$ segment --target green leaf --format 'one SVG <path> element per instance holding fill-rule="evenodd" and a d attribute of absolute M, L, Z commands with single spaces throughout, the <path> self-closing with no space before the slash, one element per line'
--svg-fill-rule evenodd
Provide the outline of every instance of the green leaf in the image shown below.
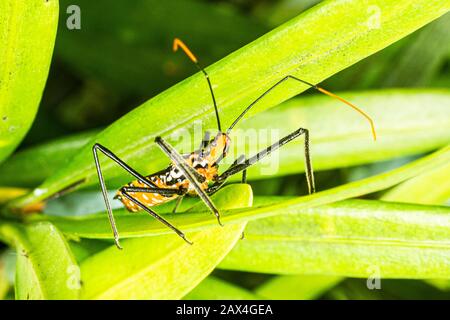
<path fill-rule="evenodd" d="M 403 204 L 370 200 L 350 200 L 300 211 L 296 214 L 278 216 L 249 223 L 246 229 L 246 241 L 240 241 L 220 265 L 221 268 L 256 272 L 290 274 L 311 274 L 334 275 L 354 277 L 367 277 L 377 273 L 381 278 L 450 278 L 450 270 L 447 266 L 450 262 L 450 208 L 446 207 Z"/>
<path fill-rule="evenodd" d="M 342 104 L 325 96 L 316 96 L 293 99 L 277 107 L 245 121 L 245 129 L 254 129 L 264 133 L 272 130 L 279 135 L 278 139 L 301 127 L 308 128 L 310 132 L 312 161 L 315 171 L 365 164 L 428 151 L 444 146 L 450 142 L 450 102 L 450 90 L 400 90 L 381 90 L 341 93 L 342 96 L 360 106 L 374 119 L 378 137 L 376 142 L 371 141 L 370 130 L 365 121 L 361 120 L 358 114 L 349 109 L 343 109 Z M 250 167 L 248 171 L 248 178 L 267 178 L 268 172 L 272 175 L 286 175 L 304 171 L 303 150 L 304 139 L 297 139 L 288 144 L 258 165 Z M 275 142 L 269 133 L 260 136 L 247 149 L 253 150 L 252 154 Z M 243 154 L 246 150 L 241 147 L 233 154 Z M 233 139 L 243 145 L 242 140 L 238 136 Z"/>
<path fill-rule="evenodd" d="M 10 284 L 7 273 L 4 253 L 3 252 L 0 256 L 0 300 L 4 300 L 10 288 Z"/>
<path fill-rule="evenodd" d="M 391 87 L 422 86 L 423 87 L 430 85 L 437 87 L 448 87 L 448 85 L 436 83 L 431 77 L 438 77 L 448 55 L 449 49 L 448 45 L 449 41 L 448 29 L 450 22 L 448 14 L 443 16 L 391 46 L 347 69 L 337 75 L 326 81 L 325 83 L 336 90 L 358 90 L 370 88 Z"/>
<path fill-rule="evenodd" d="M 71 253 L 68 245 L 63 236 L 55 226 L 48 222 L 37 222 L 26 226 L 12 223 L 4 223 L 0 224 L 0 238 L 12 246 L 16 248 L 17 255 L 15 289 L 16 295 L 16 299 L 77 299 L 79 295 L 80 284 L 79 280 L 80 270 Z"/>
<path fill-rule="evenodd" d="M 449 164 L 445 164 L 434 169 L 428 171 L 393 188 L 381 198 L 386 201 L 410 202 L 426 204 L 439 204 L 443 203 L 448 199 L 450 186 L 447 186 L 447 181 L 450 174 L 450 168 Z M 330 276 L 325 276 L 296 275 L 292 276 L 278 276 L 268 281 L 257 289 L 257 294 L 269 299 L 313 299 L 318 297 L 339 282 L 342 278 Z M 446 290 L 449 286 L 449 280 L 445 279 L 435 279 L 426 281 L 442 290 Z M 436 184 L 441 187 L 435 189 Z M 427 192 L 423 192 L 426 188 Z"/>
<path fill-rule="evenodd" d="M 225 225 L 224 227 L 216 226 L 205 231 L 190 234 L 186 236 L 195 244 L 189 245 L 172 232 L 172 234 L 155 237 L 147 237 L 123 241 L 123 250 L 119 251 L 113 246 L 84 260 L 81 265 L 83 284 L 83 298 L 90 299 L 180 299 L 190 291 L 207 276 L 232 248 L 241 236 L 246 223 Z M 251 188 L 247 185 L 239 185 L 218 192 L 213 198 L 219 208 L 247 207 L 252 205 L 252 195 Z M 229 193 L 234 194 L 234 202 L 229 201 Z"/>
<path fill-rule="evenodd" d="M 381 199 L 385 201 L 392 201 L 423 204 L 445 204 L 450 197 L 450 184 L 449 180 L 450 174 L 450 162 L 432 169 L 393 188 L 383 195 Z M 450 279 L 427 279 L 426 282 L 443 291 L 450 291 Z"/>
<path fill-rule="evenodd" d="M 82 239 L 79 239 L 76 241 L 69 241 L 70 248 L 75 258 L 79 264 L 87 258 L 109 247 L 112 244 L 108 241 L 102 240 Z"/>
<path fill-rule="evenodd" d="M 272 26 L 277 26 L 296 16 L 300 13 L 312 7 L 323 0 L 304 0 L 300 1 L 296 0 L 281 0 L 272 2 L 264 3 L 256 7 L 256 14 L 260 19 L 265 20 Z"/>
<path fill-rule="evenodd" d="M 51 175 L 60 167 L 67 165 L 72 157 L 85 145 L 88 143 L 97 132 L 92 131 L 61 138 L 35 146 L 27 148 L 14 154 L 0 165 L 0 184 L 9 186 L 26 187 L 35 186 L 42 182 L 46 178 Z"/>
<path fill-rule="evenodd" d="M 206 278 L 182 299 L 189 300 L 259 300 L 263 297 L 258 296 L 247 290 L 236 285 L 232 284 L 228 282 L 212 276 Z"/>
<path fill-rule="evenodd" d="M 332 288 L 343 279 L 340 277 L 332 276 L 310 275 L 294 275 L 292 276 L 278 276 L 268 281 L 256 289 L 256 294 L 267 299 L 274 300 L 310 300 L 318 298 L 325 292 Z"/>
<path fill-rule="evenodd" d="M 242 126 L 246 131 L 236 131 L 232 136 L 234 142 L 231 146 L 230 154 L 253 154 L 262 149 L 301 126 L 309 129 L 311 133 L 311 149 L 315 171 L 378 161 L 428 151 L 442 146 L 450 141 L 450 133 L 446 128 L 450 126 L 450 92 L 446 90 L 376 90 L 364 92 L 349 92 L 340 94 L 366 110 L 375 121 L 379 140 L 374 144 L 370 139 L 370 134 L 367 124 L 363 121 L 350 109 L 343 109 L 341 103 L 325 96 L 311 96 L 303 98 L 296 98 L 282 104 L 278 107 L 259 114 L 243 122 Z M 19 152 L 7 160 L 0 168 L 0 184 L 15 186 L 31 186 L 41 182 L 59 168 L 65 166 L 73 155 L 93 137 L 93 132 L 63 138 Z M 271 176 L 283 175 L 302 172 L 304 168 L 302 138 L 291 142 L 260 164 L 249 168 L 248 175 L 251 179 L 266 178 L 269 170 Z M 253 131 L 265 133 L 255 139 L 243 139 Z M 226 165 L 228 157 L 223 161 Z M 278 126 L 283 122 L 283 128 Z"/>
<path fill-rule="evenodd" d="M 311 195 L 298 197 L 288 200 L 281 198 L 263 203 L 248 209 L 227 210 L 221 211 L 222 221 L 226 224 L 240 222 L 272 216 L 301 212 L 305 209 L 356 197 L 389 188 L 404 181 L 450 161 L 450 147 L 446 147 L 440 151 L 388 172 L 350 183 Z M 74 217 L 62 217 L 36 216 L 32 219 L 49 219 L 66 234 L 72 237 L 97 238 L 111 239 L 111 231 L 105 213 L 93 215 Z M 124 209 L 115 211 L 117 223 L 122 237 L 133 237 L 166 234 L 172 232 L 155 220 L 149 220 L 146 214 L 128 213 Z M 206 229 L 216 225 L 215 219 L 204 212 L 189 212 L 181 214 L 166 214 L 165 217 L 184 231 L 194 231 Z M 237 187 L 234 185 L 223 187 L 222 192 Z M 245 185 L 240 187 L 245 188 Z"/>
<path fill-rule="evenodd" d="M 289 74 L 295 75 L 314 83 L 322 80 L 385 47 L 442 15 L 450 9 L 450 3 L 437 0 L 418 0 L 413 3 L 408 0 L 400 0 L 395 2 L 383 0 L 373 1 L 372 5 L 376 5 L 382 13 L 377 28 L 373 28 L 368 21 L 370 14 L 367 3 L 356 0 L 344 1 L 327 1 L 322 3 L 230 55 L 208 68 L 216 94 L 223 124 L 227 125 L 254 99 L 283 77 Z M 172 142 L 182 133 L 189 129 L 192 134 L 194 122 L 201 119 L 204 128 L 214 127 L 214 113 L 205 80 L 202 75 L 198 73 L 155 97 L 117 121 L 99 134 L 94 140 L 107 146 L 120 157 L 135 167 L 138 171 L 150 172 L 168 162 L 152 141 L 159 134 Z M 77 182 L 95 183 L 97 179 L 90 146 L 86 146 L 71 162 L 48 179 L 30 195 L 14 203 L 15 206 L 23 206 L 43 199 Z M 254 112 L 258 112 L 278 104 L 308 88 L 297 83 L 286 83 L 258 105 Z M 122 172 L 108 160 L 103 166 L 107 177 L 117 176 Z"/>
<path fill-rule="evenodd" d="M 441 290 L 442 291 L 450 291 L 450 280 L 448 279 L 430 279 L 426 280 L 427 283 Z"/>
<path fill-rule="evenodd" d="M 450 161 L 442 165 L 432 169 L 399 185 L 392 189 L 382 196 L 381 200 L 388 201 L 405 202 L 423 204 L 444 204 L 450 197 Z"/>
<path fill-rule="evenodd" d="M 37 111 L 49 70 L 56 32 L 58 17 L 58 0 L 30 0 L 26 1 L 8 0 L 2 0 L 0 4 L 0 59 L 1 63 L 0 74 L 0 161 L 6 158 L 18 145 L 29 129 Z"/>

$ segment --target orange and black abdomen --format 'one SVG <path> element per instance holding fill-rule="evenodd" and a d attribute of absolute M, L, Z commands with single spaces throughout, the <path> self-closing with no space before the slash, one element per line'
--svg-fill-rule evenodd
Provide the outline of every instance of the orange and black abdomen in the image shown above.
<path fill-rule="evenodd" d="M 172 164 L 165 170 L 146 177 L 154 185 L 159 188 L 170 189 L 184 189 L 187 195 L 197 195 L 194 189 L 176 166 Z M 204 191 L 208 188 L 209 184 L 217 175 L 217 166 L 210 166 L 209 162 L 202 158 L 197 153 L 192 153 L 186 160 L 198 173 L 205 177 L 205 181 L 201 183 L 201 187 Z M 156 193 L 132 192 L 128 192 L 129 195 L 144 205 L 150 207 L 162 204 L 175 199 L 180 196 L 177 194 L 169 196 Z M 116 194 L 115 198 L 120 200 L 124 205 L 128 211 L 135 212 L 142 210 L 140 206 L 123 195 L 122 191 L 120 189 Z M 139 180 L 135 180 L 126 185 L 125 187 L 135 187 L 144 188 L 148 187 L 146 184 Z"/>
<path fill-rule="evenodd" d="M 164 195 L 157 193 L 129 192 L 128 194 L 132 197 L 137 200 L 145 206 L 150 207 L 162 204 L 172 200 L 178 197 L 176 194 L 171 196 Z M 174 189 L 187 188 L 188 182 L 184 179 L 180 179 L 180 181 L 175 181 L 175 183 L 168 183 L 167 179 L 169 170 L 153 175 L 149 176 L 146 178 L 159 188 L 172 188 Z M 136 212 L 142 210 L 138 205 L 126 197 L 122 193 L 120 189 L 117 193 L 115 198 L 119 199 L 124 205 L 127 210 L 132 212 Z M 136 180 L 131 182 L 126 185 L 128 187 L 134 187 L 145 188 L 149 186 L 140 181 Z"/>

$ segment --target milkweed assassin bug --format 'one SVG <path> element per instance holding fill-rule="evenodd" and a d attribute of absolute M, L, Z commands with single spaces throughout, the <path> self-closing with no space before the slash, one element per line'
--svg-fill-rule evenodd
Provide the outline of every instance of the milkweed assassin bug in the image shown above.
<path fill-rule="evenodd" d="M 366 113 L 348 101 L 318 86 L 291 75 L 286 76 L 274 84 L 247 107 L 240 114 L 226 131 L 222 131 L 218 109 L 214 93 L 208 73 L 200 65 L 196 57 L 182 41 L 176 38 L 173 43 L 173 51 L 181 49 L 203 74 L 207 82 L 214 106 L 218 129 L 218 133 L 214 138 L 210 139 L 209 133 L 206 133 L 198 149 L 186 155 L 181 155 L 170 144 L 160 137 L 155 137 L 155 142 L 170 159 L 171 163 L 166 169 L 146 176 L 140 174 L 105 147 L 97 143 L 93 147 L 93 153 L 98 176 L 104 200 L 116 245 L 120 250 L 119 236 L 109 200 L 107 191 L 98 156 L 99 151 L 119 165 L 136 179 L 118 190 L 115 199 L 119 199 L 124 205 L 126 209 L 132 212 L 143 210 L 171 229 L 188 243 L 193 244 L 186 237 L 184 233 L 154 211 L 151 207 L 176 199 L 175 212 L 185 195 L 198 195 L 217 218 L 219 224 L 222 225 L 219 211 L 209 197 L 222 186 L 230 176 L 242 172 L 242 181 L 246 183 L 246 169 L 285 144 L 303 135 L 304 139 L 305 167 L 308 190 L 310 194 L 315 192 L 314 175 L 310 155 L 310 146 L 309 131 L 304 128 L 300 128 L 253 156 L 246 159 L 242 157 L 238 158 L 222 174 L 218 173 L 219 163 L 227 154 L 230 144 L 229 133 L 252 107 L 278 86 L 286 81 L 291 80 L 302 83 L 344 103 L 357 111 L 369 121 L 374 139 L 377 140 L 373 121 Z"/>

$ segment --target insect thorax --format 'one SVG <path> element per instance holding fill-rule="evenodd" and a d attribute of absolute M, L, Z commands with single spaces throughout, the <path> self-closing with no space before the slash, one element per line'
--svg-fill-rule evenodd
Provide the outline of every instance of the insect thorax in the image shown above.
<path fill-rule="evenodd" d="M 199 150 L 183 156 L 189 165 L 196 170 L 198 174 L 204 178 L 199 181 L 202 189 L 206 190 L 210 184 L 214 182 L 218 176 L 218 166 L 217 162 L 224 156 L 227 148 L 229 138 L 224 134 L 220 132 L 203 150 Z M 154 186 L 158 188 L 169 189 L 184 189 L 190 195 L 196 195 L 196 191 L 180 169 L 172 162 L 166 169 L 145 177 Z M 152 206 L 164 203 L 174 199 L 179 195 L 166 195 L 155 193 L 129 192 L 129 195 L 138 200 L 145 205 Z M 124 196 L 120 189 L 116 196 L 125 206 L 129 211 L 137 211 L 142 210 L 137 205 Z M 144 188 L 149 186 L 143 181 L 136 180 L 127 184 L 128 187 L 135 187 Z"/>

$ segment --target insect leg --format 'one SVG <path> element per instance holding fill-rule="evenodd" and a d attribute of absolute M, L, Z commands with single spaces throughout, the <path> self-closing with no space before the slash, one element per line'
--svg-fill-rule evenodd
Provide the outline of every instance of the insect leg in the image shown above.
<path fill-rule="evenodd" d="M 167 197 L 170 197 L 174 195 L 179 195 L 175 207 L 172 212 L 175 213 L 177 209 L 181 203 L 184 196 L 187 193 L 187 189 L 179 189 L 157 188 L 127 187 L 123 187 L 118 191 L 130 193 L 130 192 L 155 193 L 160 194 Z"/>
<path fill-rule="evenodd" d="M 242 177 L 241 182 L 242 183 L 246 184 L 247 182 L 247 171 L 245 168 L 242 173 Z"/>
<path fill-rule="evenodd" d="M 222 225 L 219 212 L 206 192 L 202 188 L 198 179 L 196 176 L 199 175 L 185 160 L 170 144 L 166 142 L 160 137 L 156 137 L 155 141 L 166 154 L 175 164 L 183 173 L 186 178 L 191 183 L 195 190 L 198 195 L 215 215 L 218 221 L 219 225 L 223 226 Z"/>
<path fill-rule="evenodd" d="M 94 158 L 96 162 L 97 165 L 98 161 L 97 151 L 101 151 L 101 152 L 112 160 L 137 179 L 141 181 L 149 187 L 157 187 L 155 184 L 150 181 L 145 177 L 136 171 L 122 160 L 119 158 L 111 151 L 105 147 L 98 143 L 96 143 L 93 147 Z M 100 167 L 100 165 L 97 166 Z"/>
<path fill-rule="evenodd" d="M 243 163 L 245 160 L 245 156 L 243 155 L 241 155 L 233 162 L 231 166 L 232 166 Z M 247 171 L 245 168 L 242 172 L 241 184 L 242 183 L 246 183 L 247 181 Z"/>
<path fill-rule="evenodd" d="M 247 171 L 245 168 L 242 172 L 241 184 L 242 183 L 247 183 Z M 243 155 L 242 154 L 239 158 L 234 161 L 234 163 L 235 165 L 241 163 L 245 161 L 245 156 Z"/>
<path fill-rule="evenodd" d="M 122 194 L 128 199 L 133 202 L 144 210 L 153 217 L 171 229 L 179 236 L 189 244 L 194 244 L 186 238 L 183 232 L 178 229 L 169 222 L 163 218 L 155 212 L 143 204 L 138 200 L 131 196 L 128 192 L 122 190 Z"/>
<path fill-rule="evenodd" d="M 237 163 L 230 166 L 225 172 L 220 175 L 215 184 L 210 187 L 207 191 L 211 193 L 215 192 L 225 181 L 229 177 L 239 172 L 244 170 L 279 148 L 285 144 L 293 140 L 301 135 L 305 135 L 304 151 L 305 149 L 305 166 L 306 176 L 308 188 L 310 194 L 315 192 L 315 186 L 314 175 L 311 161 L 310 152 L 310 148 L 309 131 L 303 128 L 299 128 L 299 129 L 288 135 L 284 137 L 274 144 L 273 144 L 255 155 L 247 159 L 241 163 Z"/>
<path fill-rule="evenodd" d="M 111 207 L 108 197 L 107 190 L 103 175 L 101 169 L 100 163 L 98 157 L 98 150 L 104 154 L 132 175 L 150 187 L 157 187 L 125 163 L 109 150 L 100 144 L 96 143 L 92 148 L 98 177 L 102 192 L 110 223 L 113 233 L 116 246 L 120 249 L 122 249 L 119 242 L 119 236 L 114 218 Z"/>
<path fill-rule="evenodd" d="M 128 193 L 154 193 L 161 194 L 161 195 L 169 197 L 174 195 L 178 195 L 181 197 L 178 197 L 175 208 L 174 208 L 173 212 L 174 214 L 181 203 L 181 202 L 188 190 L 183 188 L 181 189 L 157 188 L 137 187 L 131 187 L 123 186 L 119 191 L 123 193 L 127 193 L 127 195 L 133 197 Z"/>
<path fill-rule="evenodd" d="M 161 194 L 161 195 L 169 197 L 175 195 L 183 195 L 187 192 L 183 189 L 176 189 L 162 188 L 134 187 L 130 187 L 127 186 L 120 188 L 119 192 L 120 191 L 130 192 L 145 193 L 154 193 Z"/>

